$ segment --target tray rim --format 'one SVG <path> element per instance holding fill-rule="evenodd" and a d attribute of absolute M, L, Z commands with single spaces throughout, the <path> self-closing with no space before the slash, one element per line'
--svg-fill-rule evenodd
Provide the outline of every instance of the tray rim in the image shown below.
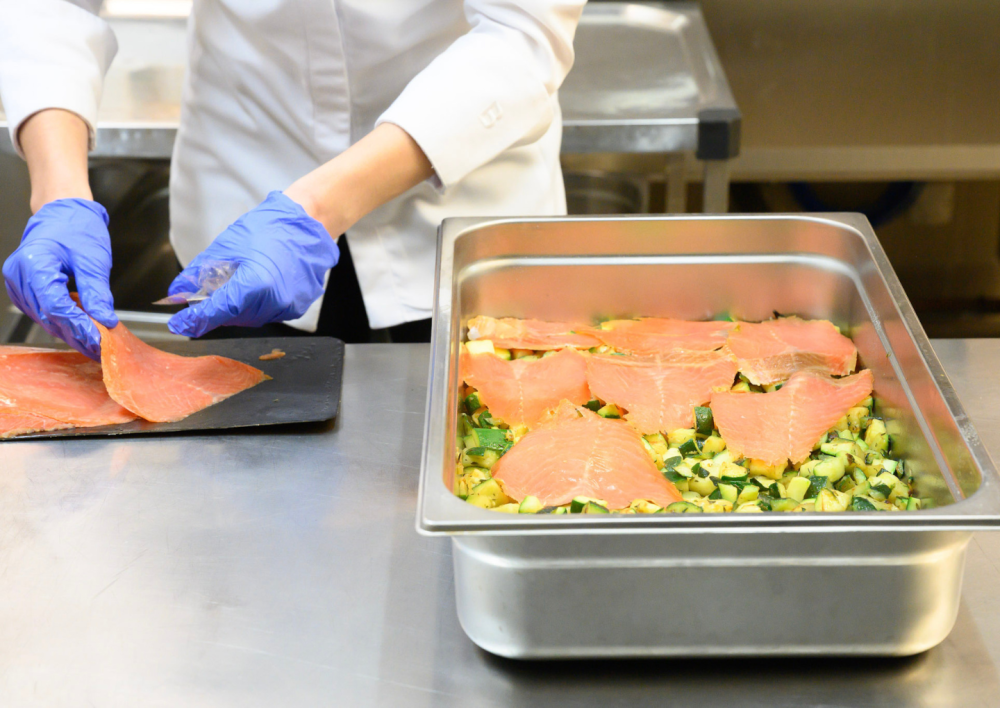
<path fill-rule="evenodd" d="M 815 214 L 634 215 L 613 216 L 497 217 L 446 218 L 438 229 L 438 257 L 435 276 L 434 316 L 416 521 L 416 530 L 423 535 L 493 535 L 722 533 L 798 533 L 807 532 L 989 530 L 1000 527 L 1000 474 L 961 403 L 866 216 L 847 212 Z M 867 247 L 879 277 L 884 281 L 905 327 L 959 431 L 983 480 L 974 494 L 946 506 L 897 514 L 884 514 L 859 512 L 782 514 L 614 515 L 562 515 L 558 516 L 512 515 L 471 508 L 445 489 L 431 491 L 441 471 L 430 445 L 436 415 L 444 411 L 445 395 L 435 396 L 436 387 L 451 375 L 449 361 L 454 243 L 465 234 L 489 226 L 512 224 L 644 221 L 802 221 L 824 224 L 853 231 Z M 933 450 L 940 451 L 934 440 L 927 440 Z"/>

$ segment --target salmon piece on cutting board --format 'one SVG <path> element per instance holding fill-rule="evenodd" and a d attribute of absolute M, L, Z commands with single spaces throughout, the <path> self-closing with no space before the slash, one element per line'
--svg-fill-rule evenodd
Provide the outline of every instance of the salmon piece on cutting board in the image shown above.
<path fill-rule="evenodd" d="M 711 398 L 711 407 L 720 435 L 734 454 L 763 461 L 770 465 L 778 465 L 789 460 L 793 463 L 803 462 L 808 457 L 817 441 L 845 415 L 849 409 L 867 398 L 873 391 L 873 376 L 869 369 L 838 380 L 812 371 L 798 371 L 777 391 L 766 393 L 742 392 L 715 392 Z"/>
<path fill-rule="evenodd" d="M 185 357 L 161 351 L 141 341 L 122 324 L 110 329 L 94 321 L 101 334 L 103 381 L 109 395 L 128 410 L 145 419 L 154 422 L 171 422 L 178 421 L 262 382 L 268 377 L 258 369 L 234 360 L 218 356 Z"/>
<path fill-rule="evenodd" d="M 568 503 L 578 495 L 606 501 L 609 509 L 625 508 L 635 499 L 645 499 L 664 506 L 682 499 L 676 487 L 661 475 L 645 448 L 637 431 L 625 421 L 603 418 L 587 409 L 564 400 L 542 418 L 535 429 L 528 433 L 495 463 L 492 474 L 508 496 L 519 501 L 529 495 L 537 497 L 544 506 L 556 506 Z"/>
<path fill-rule="evenodd" d="M 6 436 L 67 427 L 85 427 L 120 424 L 134 420 L 136 416 L 113 400 L 108 394 L 103 381 L 101 364 L 93 361 L 78 352 L 15 346 L 0 346 L 0 406 L 4 413 L 3 429 L 13 425 L 12 431 L 27 428 L 18 433 L 8 432 Z"/>

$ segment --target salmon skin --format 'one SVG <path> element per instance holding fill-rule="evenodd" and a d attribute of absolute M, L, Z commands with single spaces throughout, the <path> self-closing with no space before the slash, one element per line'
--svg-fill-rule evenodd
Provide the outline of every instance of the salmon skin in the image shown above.
<path fill-rule="evenodd" d="M 6 436 L 67 427 L 86 427 L 119 424 L 133 420 L 137 417 L 110 398 L 103 382 L 101 365 L 78 352 L 3 345 L 0 349 L 0 406 L 5 414 L 4 429 L 12 425 Z"/>
<path fill-rule="evenodd" d="M 733 322 L 717 321 L 688 321 L 665 318 L 642 318 L 630 320 L 609 320 L 594 328 L 587 328 L 581 331 L 592 335 L 606 345 L 622 351 L 640 355 L 667 353 L 678 349 L 685 350 L 708 351 L 718 349 L 724 345 L 728 332 L 735 326 Z"/>
<path fill-rule="evenodd" d="M 592 336 L 574 331 L 583 327 L 560 322 L 549 322 L 532 319 L 525 320 L 512 318 L 496 319 L 484 316 L 476 316 L 468 322 L 468 340 L 490 339 L 496 347 L 511 349 L 556 350 L 568 347 L 589 349 L 600 345 L 600 341 Z"/>
<path fill-rule="evenodd" d="M 464 347 L 460 357 L 460 373 L 465 383 L 478 391 L 480 399 L 493 415 L 509 425 L 534 425 L 546 410 L 552 408 L 565 398 L 577 406 L 590 400 L 590 392 L 587 383 L 587 364 L 583 355 L 573 349 L 564 349 L 552 355 L 535 360 L 505 360 L 491 353 L 470 354 Z"/>
<path fill-rule="evenodd" d="M 540 420 L 538 426 L 526 435 L 494 464 L 493 475 L 508 496 L 519 501 L 529 495 L 537 497 L 544 506 L 557 506 L 569 503 L 577 496 L 604 500 L 610 509 L 626 508 L 635 499 L 649 500 L 664 507 L 682 498 L 675 486 L 662 476 L 647 452 L 639 435 L 629 424 L 621 420 L 605 419 L 590 411 L 564 400 Z"/>
<path fill-rule="evenodd" d="M 709 401 L 715 388 L 730 388 L 736 376 L 736 365 L 732 357 L 721 351 L 676 351 L 649 356 L 590 355 L 587 367 L 587 381 L 592 394 L 603 401 L 614 404 L 627 410 L 626 419 L 643 434 L 666 432 L 679 428 L 691 428 L 694 423 L 694 407 L 702 405 Z"/>
<path fill-rule="evenodd" d="M 103 382 L 112 398 L 134 414 L 153 422 L 174 422 L 260 383 L 268 378 L 262 371 L 237 361 L 218 356 L 185 357 L 161 351 L 141 341 L 121 323 L 110 329 L 95 321 L 101 335 Z"/>
<path fill-rule="evenodd" d="M 857 351 L 852 341 L 840 333 L 833 324 L 825 320 L 804 320 L 797 317 L 784 317 L 759 323 L 741 322 L 729 336 L 725 346 L 736 357 L 740 371 L 752 384 L 767 385 L 785 380 L 798 371 L 809 371 L 840 376 L 851 374 L 857 363 Z"/>
<path fill-rule="evenodd" d="M 715 422 L 726 445 L 734 454 L 763 461 L 770 465 L 778 465 L 790 460 L 794 465 L 807 459 L 817 441 L 845 415 L 849 409 L 867 398 L 873 391 L 873 377 L 870 370 L 865 370 L 839 380 L 810 371 L 798 371 L 777 391 L 766 393 L 742 392 L 715 392 L 710 399 Z"/>

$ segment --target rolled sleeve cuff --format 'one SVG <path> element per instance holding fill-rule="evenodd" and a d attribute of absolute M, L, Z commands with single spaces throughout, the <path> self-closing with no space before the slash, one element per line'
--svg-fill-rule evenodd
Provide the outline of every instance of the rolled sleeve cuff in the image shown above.
<path fill-rule="evenodd" d="M 21 78 L 5 77 L 5 108 L 12 143 L 16 152 L 23 157 L 23 153 L 18 138 L 20 127 L 31 117 L 42 110 L 51 109 L 62 109 L 78 115 L 88 126 L 90 151 L 94 149 L 96 140 L 97 97 L 92 89 L 89 76 L 70 76 L 63 71 L 43 76 L 35 69 Z M 17 86 L 18 82 L 31 82 L 32 86 Z M 19 96 L 30 97 L 30 100 L 18 100 Z"/>
<path fill-rule="evenodd" d="M 423 150 L 435 171 L 439 189 L 448 188 L 510 147 L 540 138 L 554 119 L 553 99 L 533 69 L 530 57 L 520 57 L 509 45 L 489 37 L 468 38 L 462 37 L 412 80 L 376 123 L 390 122 L 405 130 Z"/>

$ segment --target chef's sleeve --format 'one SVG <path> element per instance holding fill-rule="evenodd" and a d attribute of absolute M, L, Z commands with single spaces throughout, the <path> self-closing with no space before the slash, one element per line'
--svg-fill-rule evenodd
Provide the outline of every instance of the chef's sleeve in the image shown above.
<path fill-rule="evenodd" d="M 96 120 L 105 74 L 117 51 L 117 42 L 109 24 L 97 15 L 103 0 L 0 0 L 0 94 L 14 147 L 23 156 L 17 137 L 19 129 L 25 120 L 43 109 L 60 108 L 77 114 L 87 123 L 90 135 L 90 149 L 94 147 Z"/>
<path fill-rule="evenodd" d="M 585 0 L 465 0 L 465 13 L 471 28 L 414 77 L 376 123 L 390 122 L 404 129 L 424 151 L 445 189 L 509 148 L 534 142 L 544 135 L 556 114 L 556 92 L 573 64 L 573 38 Z"/>

